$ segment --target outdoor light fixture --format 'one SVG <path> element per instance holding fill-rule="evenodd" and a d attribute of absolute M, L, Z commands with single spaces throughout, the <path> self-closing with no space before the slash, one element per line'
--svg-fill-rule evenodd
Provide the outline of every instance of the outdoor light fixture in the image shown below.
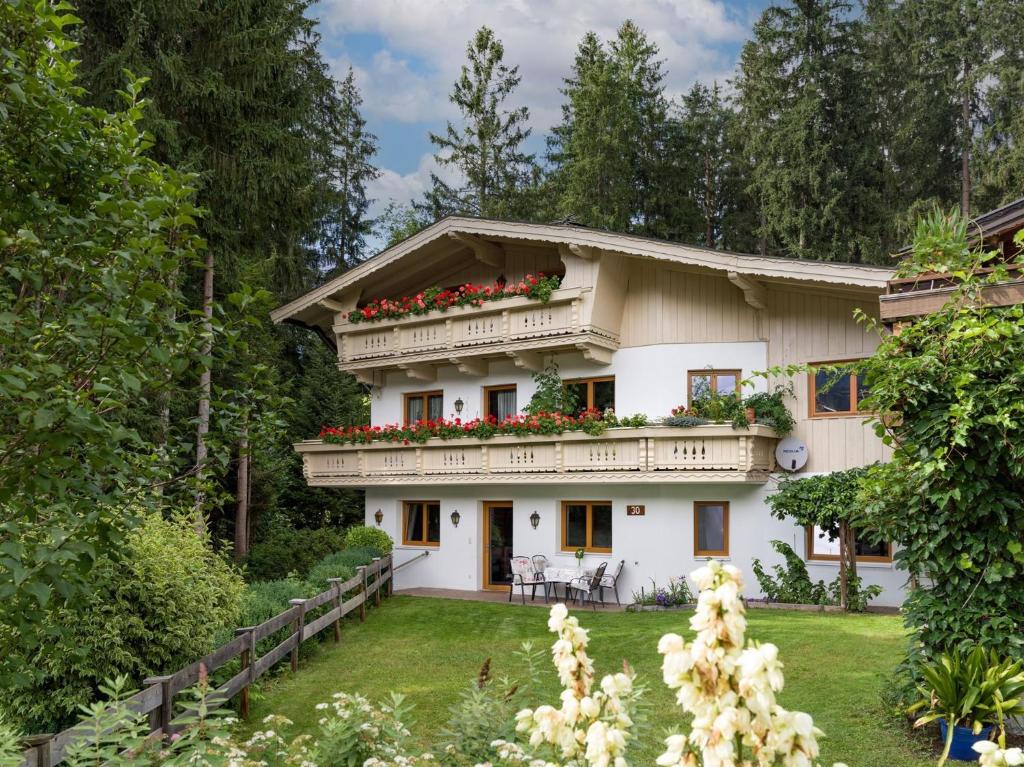
<path fill-rule="evenodd" d="M 380 527 L 382 523 L 384 515 L 381 509 L 379 509 L 374 513 L 374 518 L 378 527 Z"/>
<path fill-rule="evenodd" d="M 540 521 L 540 517 L 539 513 L 535 510 L 530 517 L 530 522 L 533 529 L 537 529 Z"/>
<path fill-rule="evenodd" d="M 458 527 L 461 516 L 459 512 L 456 510 L 451 513 L 451 520 L 454 527 Z"/>
<path fill-rule="evenodd" d="M 454 407 L 457 414 L 461 414 L 464 407 L 464 403 L 462 399 L 458 398 L 454 403 Z"/>

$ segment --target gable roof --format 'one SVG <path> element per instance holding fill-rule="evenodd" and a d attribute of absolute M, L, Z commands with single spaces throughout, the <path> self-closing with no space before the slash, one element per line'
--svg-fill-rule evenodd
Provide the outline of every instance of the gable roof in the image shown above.
<path fill-rule="evenodd" d="M 305 324 L 299 316 L 319 302 L 330 299 L 429 244 L 453 234 L 471 235 L 483 238 L 540 242 L 555 245 L 576 245 L 621 253 L 630 257 L 645 258 L 763 278 L 800 281 L 881 292 L 894 271 L 888 267 L 741 254 L 627 234 L 616 233 L 569 224 L 545 224 L 455 216 L 450 215 L 333 279 L 272 311 L 273 322 L 298 321 Z"/>

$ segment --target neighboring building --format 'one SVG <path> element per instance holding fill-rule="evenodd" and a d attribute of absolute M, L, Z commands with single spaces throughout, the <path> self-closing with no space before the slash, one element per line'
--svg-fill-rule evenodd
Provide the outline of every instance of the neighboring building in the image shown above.
<path fill-rule="evenodd" d="M 658 419 L 685 402 L 695 377 L 726 390 L 757 371 L 788 364 L 844 361 L 870 356 L 878 339 L 853 318 L 857 309 L 874 318 L 892 270 L 869 266 L 740 255 L 567 225 L 544 225 L 451 217 L 443 220 L 274 312 L 273 319 L 311 327 L 338 350 L 339 367 L 369 386 L 373 426 L 423 417 L 470 418 L 519 412 L 535 390 L 532 375 L 552 358 L 590 405 Z M 758 556 L 767 566 L 781 561 L 768 542 L 780 538 L 806 556 L 812 577 L 832 581 L 838 569 L 833 544 L 770 515 L 764 500 L 776 484 L 775 432 L 762 425 L 740 430 L 720 424 L 678 429 L 656 425 L 638 429 L 612 429 L 595 438 L 578 432 L 546 437 L 434 440 L 422 445 L 336 445 L 310 440 L 297 444 L 310 485 L 366 488 L 366 525 L 380 524 L 396 541 L 400 562 L 425 549 L 432 553 L 395 574 L 398 587 L 505 588 L 509 556 L 543 554 L 555 563 L 572 567 L 576 548 L 587 549 L 587 563 L 626 561 L 619 592 L 626 600 L 633 591 L 686 574 L 708 557 L 725 558 L 743 569 L 750 597 L 758 593 L 750 562 Z M 788 403 L 798 422 L 794 434 L 809 447 L 805 473 L 829 472 L 887 459 L 887 451 L 857 411 L 858 384 L 848 379 L 821 394 L 813 376 L 795 376 L 796 398 Z M 539 272 L 562 275 L 561 286 L 547 303 L 517 297 L 408 318 L 350 324 L 347 313 L 378 297 L 398 298 L 434 286 L 515 281 Z M 864 582 L 884 586 L 881 604 L 898 604 L 904 577 L 893 568 L 889 547 L 863 547 Z M 756 377 L 755 389 L 765 390 L 769 382 Z"/>

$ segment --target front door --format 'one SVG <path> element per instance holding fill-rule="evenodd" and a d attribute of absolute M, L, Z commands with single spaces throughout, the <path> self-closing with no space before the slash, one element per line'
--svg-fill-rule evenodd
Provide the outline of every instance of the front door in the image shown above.
<path fill-rule="evenodd" d="M 484 502 L 483 568 L 483 584 L 485 589 L 505 589 L 512 583 L 512 577 L 510 561 L 514 554 L 513 541 L 513 510 L 511 502 Z"/>

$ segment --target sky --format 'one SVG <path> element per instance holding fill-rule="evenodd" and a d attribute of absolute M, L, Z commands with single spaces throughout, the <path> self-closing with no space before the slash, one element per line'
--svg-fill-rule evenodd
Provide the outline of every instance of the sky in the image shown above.
<path fill-rule="evenodd" d="M 379 151 L 375 161 L 382 174 L 367 190 L 374 202 L 369 215 L 377 215 L 391 199 L 402 204 L 421 197 L 429 183 L 430 173 L 437 170 L 427 132 L 443 132 L 447 120 L 458 122 L 458 113 L 448 97 L 465 59 L 466 44 L 481 25 L 490 26 L 504 45 L 506 65 L 518 65 L 523 80 L 508 102 L 511 107 L 526 105 L 530 111 L 530 151 L 542 152 L 545 134 L 560 121 L 561 87 L 581 37 L 591 30 L 607 41 L 625 19 L 632 18 L 659 47 L 666 74 L 666 92 L 671 98 L 684 94 L 696 81 L 725 83 L 734 73 L 739 51 L 767 0 L 433 0 L 320 0 L 311 12 L 318 18 L 323 50 L 335 76 L 341 79 L 351 65 L 364 100 L 363 111 L 370 131 L 378 137 Z"/>

